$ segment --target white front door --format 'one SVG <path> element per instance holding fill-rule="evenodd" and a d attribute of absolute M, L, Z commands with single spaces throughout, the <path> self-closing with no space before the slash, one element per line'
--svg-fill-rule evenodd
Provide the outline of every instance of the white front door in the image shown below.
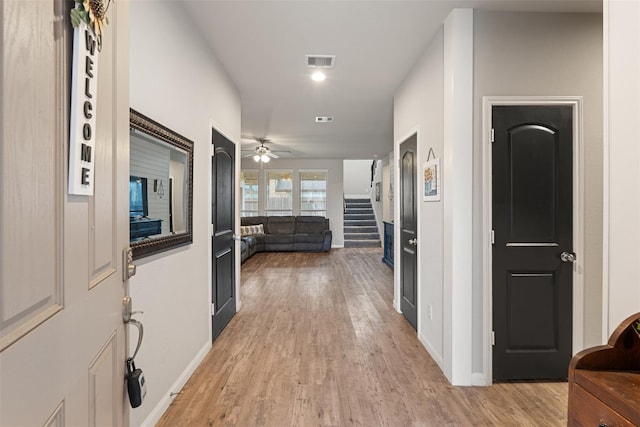
<path fill-rule="evenodd" d="M 128 245 L 128 5 L 125 0 L 111 1 L 99 59 L 96 113 L 94 196 L 71 196 L 67 194 L 70 79 L 73 32 L 68 15 L 73 2 L 61 0 L 5 0 L 0 3 L 0 212 L 0 426 L 128 426 L 128 406 L 124 384 L 124 371 L 127 346 L 121 311 L 127 284 L 122 276 L 122 249 Z"/>

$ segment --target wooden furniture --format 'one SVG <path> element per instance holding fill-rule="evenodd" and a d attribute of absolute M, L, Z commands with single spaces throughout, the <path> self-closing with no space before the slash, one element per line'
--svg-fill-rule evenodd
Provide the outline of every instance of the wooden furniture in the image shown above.
<path fill-rule="evenodd" d="M 383 245 L 384 249 L 382 261 L 388 265 L 392 268 L 394 268 L 394 250 L 393 246 L 394 240 L 394 226 L 393 222 L 383 221 L 384 225 L 384 234 Z"/>
<path fill-rule="evenodd" d="M 631 316 L 621 323 L 611 336 L 607 345 L 599 346 L 584 350 L 572 358 L 569 370 L 568 426 L 640 426 L 640 337 L 634 330 L 634 324 L 640 317 L 640 312 Z"/>

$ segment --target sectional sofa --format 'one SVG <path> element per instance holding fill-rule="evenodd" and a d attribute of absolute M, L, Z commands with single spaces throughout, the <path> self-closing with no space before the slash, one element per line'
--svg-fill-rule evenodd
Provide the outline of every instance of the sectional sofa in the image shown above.
<path fill-rule="evenodd" d="M 286 251 L 325 252 L 331 249 L 332 233 L 329 227 L 329 218 L 314 216 L 256 216 L 241 218 L 241 243 L 242 263 L 256 252 L 271 251 Z"/>

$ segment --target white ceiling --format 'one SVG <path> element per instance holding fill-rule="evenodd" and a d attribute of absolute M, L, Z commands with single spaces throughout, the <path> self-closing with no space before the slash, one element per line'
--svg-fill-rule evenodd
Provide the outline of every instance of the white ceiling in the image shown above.
<path fill-rule="evenodd" d="M 309 158 L 368 159 L 386 156 L 393 148 L 393 95 L 427 46 L 433 35 L 453 8 L 466 7 L 489 10 L 552 12 L 602 12 L 601 0 L 493 0 L 355 1 L 351 0 L 227 1 L 183 0 L 185 8 L 238 88 L 242 104 L 242 137 L 265 137 L 274 141 L 269 145 L 272 150 L 283 150 L 281 157 Z M 319 83 L 311 81 L 305 58 L 307 54 L 336 56 L 334 68 L 328 71 L 326 81 Z M 335 116 L 334 123 L 314 123 L 315 116 Z M 257 143 L 243 144 L 243 149 L 252 150 Z"/>

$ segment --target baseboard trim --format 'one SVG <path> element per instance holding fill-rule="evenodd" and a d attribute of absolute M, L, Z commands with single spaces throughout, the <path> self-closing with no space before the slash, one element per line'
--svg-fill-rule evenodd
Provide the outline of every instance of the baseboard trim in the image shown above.
<path fill-rule="evenodd" d="M 428 339 L 424 338 L 422 335 L 418 335 L 418 338 L 429 354 L 444 374 L 444 362 L 441 355 L 436 352 L 434 348 L 431 344 Z"/>
<path fill-rule="evenodd" d="M 159 420 L 170 405 L 173 399 L 170 395 L 171 392 L 181 390 L 195 370 L 200 364 L 208 353 L 212 346 L 211 342 L 207 342 L 196 355 L 166 393 L 164 398 L 160 400 L 142 423 L 140 427 L 153 427 Z"/>
<path fill-rule="evenodd" d="M 492 384 L 488 382 L 485 374 L 476 372 L 477 373 L 472 373 L 471 380 L 471 385 L 474 386 L 489 386 Z"/>

